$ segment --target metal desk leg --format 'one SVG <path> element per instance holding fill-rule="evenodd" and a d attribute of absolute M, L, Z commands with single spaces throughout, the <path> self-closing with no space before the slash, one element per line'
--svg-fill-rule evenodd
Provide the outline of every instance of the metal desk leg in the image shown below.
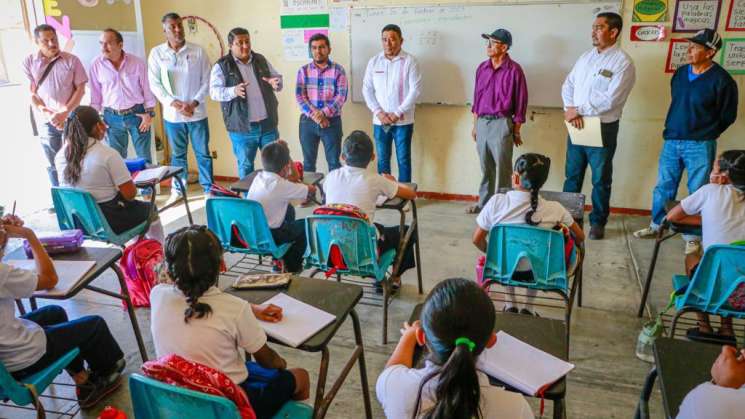
<path fill-rule="evenodd" d="M 360 374 L 361 385 L 363 393 L 363 400 L 367 419 L 371 419 L 372 415 L 367 373 L 366 370 L 366 363 L 364 355 L 364 348 L 363 344 L 360 324 L 358 316 L 355 310 L 353 308 L 350 313 L 353 323 L 356 344 L 360 351 L 359 353 L 358 362 Z"/>
<path fill-rule="evenodd" d="M 314 404 L 314 409 L 313 418 L 318 419 L 325 417 L 325 412 L 328 406 L 325 406 L 325 401 L 324 397 L 325 391 L 325 385 L 328 371 L 329 361 L 329 353 L 328 348 L 324 346 L 321 352 L 322 357 L 321 360 Z"/>
<path fill-rule="evenodd" d="M 420 246 L 419 242 L 418 219 L 417 209 L 415 200 L 411 200 L 410 206 L 411 204 L 413 223 L 415 226 L 416 239 L 415 244 L 415 258 L 417 274 L 418 282 L 418 292 L 420 295 L 423 294 L 423 289 L 421 267 Z"/>
<path fill-rule="evenodd" d="M 174 176 L 174 178 L 179 185 L 180 189 L 182 192 L 182 197 L 185 207 L 190 226 L 194 224 L 191 212 L 190 212 L 188 200 L 187 189 L 184 184 L 180 176 Z"/>
<path fill-rule="evenodd" d="M 16 299 L 15 302 L 18 309 L 20 315 L 25 315 L 26 313 L 25 307 L 24 306 L 22 300 L 18 299 Z"/>
<path fill-rule="evenodd" d="M 652 257 L 645 281 L 640 304 L 638 309 L 637 316 L 638 318 L 642 318 L 651 285 L 651 281 L 654 273 L 659 252 L 662 242 L 677 234 L 676 232 L 666 236 L 664 236 L 666 228 L 661 227 L 655 240 L 655 244 Z"/>
<path fill-rule="evenodd" d="M 567 419 L 566 408 L 565 398 L 554 400 L 553 405 L 553 419 Z"/>
<path fill-rule="evenodd" d="M 38 309 L 37 302 L 36 303 L 36 298 L 32 297 L 28 300 L 30 301 L 31 310 L 34 311 Z"/>
<path fill-rule="evenodd" d="M 656 367 L 653 367 L 647 377 L 644 386 L 640 395 L 639 402 L 636 411 L 635 415 L 635 419 L 645 419 L 649 418 L 649 407 L 648 403 L 657 377 L 657 371 Z"/>

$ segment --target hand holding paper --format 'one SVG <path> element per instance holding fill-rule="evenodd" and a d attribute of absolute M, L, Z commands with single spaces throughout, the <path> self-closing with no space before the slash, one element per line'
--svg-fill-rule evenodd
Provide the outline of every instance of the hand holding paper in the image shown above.
<path fill-rule="evenodd" d="M 586 117 L 580 117 L 582 122 L 578 126 L 571 122 L 565 120 L 565 124 L 567 128 L 572 144 L 595 147 L 603 147 L 601 132 L 601 126 L 599 117 L 595 116 L 588 116 Z"/>

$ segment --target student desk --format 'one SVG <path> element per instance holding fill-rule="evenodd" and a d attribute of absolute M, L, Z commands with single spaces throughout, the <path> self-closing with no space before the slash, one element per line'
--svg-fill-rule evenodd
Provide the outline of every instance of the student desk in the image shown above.
<path fill-rule="evenodd" d="M 721 351 L 721 346 L 698 342 L 661 337 L 655 341 L 654 348 L 655 365 L 647 377 L 641 394 L 635 417 L 636 419 L 649 418 L 648 402 L 652 392 L 655 380 L 659 378 L 660 387 L 666 418 L 675 418 L 678 414 L 679 408 L 686 395 L 695 387 L 711 379 L 710 369 Z"/>
<path fill-rule="evenodd" d="M 255 177 L 261 170 L 256 170 L 247 176 L 230 185 L 230 189 L 241 194 L 248 192 Z M 324 193 L 321 184 L 325 174 L 318 172 L 304 172 L 302 182 L 307 185 L 312 185 L 316 186 L 321 194 L 322 202 L 324 201 Z"/>
<path fill-rule="evenodd" d="M 568 348 L 565 336 L 565 326 L 563 322 L 558 320 L 508 313 L 496 313 L 494 331 L 501 330 L 522 341 L 559 358 L 566 361 L 568 357 Z M 552 400 L 554 405 L 553 414 L 554 419 L 566 418 L 566 407 L 565 403 L 566 389 L 566 376 L 548 388 L 543 395 L 545 399 Z M 492 377 L 489 377 L 490 383 L 496 386 L 501 386 L 510 391 L 522 393 L 516 389 Z M 409 324 L 419 319 L 424 304 L 419 304 L 414 309 L 409 320 Z M 414 358 L 414 365 L 418 364 L 423 358 L 426 348 L 417 347 Z M 521 393 L 528 397 L 536 397 L 529 394 Z"/>
<path fill-rule="evenodd" d="M 144 363 L 148 360 L 147 353 L 127 287 L 124 276 L 117 263 L 123 252 L 117 247 L 88 247 L 84 246 L 78 252 L 53 256 L 53 260 L 84 261 L 95 261 L 95 266 L 82 277 L 74 278 L 60 277 L 57 286 L 50 290 L 35 291 L 30 301 L 32 309 L 36 309 L 35 299 L 67 300 L 72 298 L 85 288 L 89 290 L 122 300 L 126 306 L 141 357 Z M 121 293 L 116 293 L 90 284 L 108 269 L 112 269 L 116 275 L 121 289 Z M 20 247 L 6 256 L 5 260 L 18 259 L 27 259 L 24 249 Z"/>
<path fill-rule="evenodd" d="M 321 352 L 321 361 L 314 405 L 314 418 L 322 418 L 326 416 L 327 410 L 351 369 L 356 361 L 359 367 L 366 417 L 370 419 L 372 415 L 362 337 L 359 319 L 354 307 L 361 298 L 364 291 L 359 286 L 331 281 L 294 276 L 287 288 L 263 290 L 235 290 L 229 284 L 224 291 L 254 304 L 260 304 L 282 291 L 292 297 L 332 314 L 336 316 L 336 320 L 296 348 L 308 352 Z M 348 315 L 352 318 L 355 337 L 355 346 L 351 355 L 328 394 L 324 394 L 329 362 L 329 355 L 328 344 Z M 283 345 L 283 343 L 270 338 L 272 342 Z"/>
<path fill-rule="evenodd" d="M 166 166 L 168 170 L 157 182 L 136 182 L 134 185 L 141 189 L 150 189 L 152 194 L 151 203 L 154 207 L 155 201 L 155 185 L 163 181 L 170 179 L 174 179 L 178 184 L 182 192 L 183 192 L 180 199 L 169 204 L 157 210 L 159 213 L 178 204 L 183 200 L 190 225 L 194 224 L 188 201 L 187 190 L 180 176 L 180 175 L 184 170 L 182 167 Z"/>

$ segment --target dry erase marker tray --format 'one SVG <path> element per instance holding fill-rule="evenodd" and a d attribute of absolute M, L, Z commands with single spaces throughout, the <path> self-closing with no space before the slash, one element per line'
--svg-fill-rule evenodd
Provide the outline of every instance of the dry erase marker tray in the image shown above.
<path fill-rule="evenodd" d="M 235 289 L 266 289 L 286 287 L 290 283 L 292 275 L 291 273 L 282 273 L 280 274 L 251 274 L 243 275 L 237 278 L 231 286 Z"/>

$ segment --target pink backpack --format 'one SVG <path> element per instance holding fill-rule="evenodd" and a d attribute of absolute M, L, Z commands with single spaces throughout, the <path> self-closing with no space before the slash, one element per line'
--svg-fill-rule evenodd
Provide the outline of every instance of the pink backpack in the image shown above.
<path fill-rule="evenodd" d="M 142 239 L 125 248 L 123 255 L 119 262 L 120 267 L 124 274 L 127 286 L 132 302 L 135 307 L 150 307 L 150 294 L 152 287 L 156 285 L 157 275 L 155 269 L 164 259 L 163 247 L 160 242 L 150 239 Z"/>

